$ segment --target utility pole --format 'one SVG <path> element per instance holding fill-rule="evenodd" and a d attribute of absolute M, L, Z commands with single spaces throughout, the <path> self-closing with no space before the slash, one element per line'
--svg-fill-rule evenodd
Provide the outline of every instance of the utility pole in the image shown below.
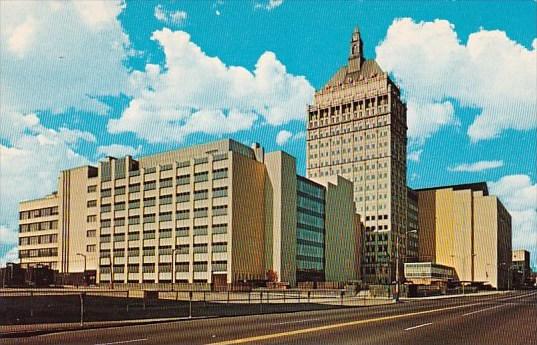
<path fill-rule="evenodd" d="M 399 254 L 399 236 L 396 235 L 396 246 L 395 250 L 396 262 L 396 276 L 395 295 L 395 302 L 398 302 L 399 300 Z"/>
<path fill-rule="evenodd" d="M 172 251 L 172 284 L 175 284 L 176 282 L 176 252 L 177 248 L 174 248 Z"/>

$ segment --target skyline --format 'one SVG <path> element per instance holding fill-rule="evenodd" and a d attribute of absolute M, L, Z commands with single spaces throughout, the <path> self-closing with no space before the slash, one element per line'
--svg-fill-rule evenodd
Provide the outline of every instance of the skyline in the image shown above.
<path fill-rule="evenodd" d="M 478 3 L 465 4 L 442 2 L 417 8 L 399 3 L 337 3 L 322 10 L 287 1 L 254 2 L 245 4 L 218 1 L 209 3 L 180 2 L 168 3 L 67 3 L 19 4 L 2 2 L 2 83 L 0 147 L 1 166 L 0 263 L 11 255 L 17 239 L 17 202 L 54 191 L 58 170 L 85 164 L 94 164 L 106 155 L 144 155 L 227 137 L 246 143 L 259 142 L 269 150 L 283 149 L 297 157 L 298 173 L 305 175 L 305 110 L 315 90 L 320 88 L 346 59 L 351 32 L 355 25 L 360 27 L 367 59 L 375 58 L 400 87 L 409 108 L 408 183 L 414 188 L 487 180 L 492 194 L 497 194 L 513 216 L 513 247 L 530 249 L 534 266 L 537 262 L 537 177 L 534 154 L 537 150 L 536 114 L 536 61 L 535 2 L 518 3 L 512 6 Z M 13 7 L 29 5 L 32 10 L 16 13 Z M 39 169 L 43 171 L 38 177 L 20 173 Z M 478 9 L 486 6 L 488 12 L 481 17 Z M 474 9 L 461 16 L 461 7 Z M 496 59 L 506 68 L 498 69 Z M 330 25 L 317 24 L 331 19 Z M 383 15 L 364 15 L 369 11 Z"/>

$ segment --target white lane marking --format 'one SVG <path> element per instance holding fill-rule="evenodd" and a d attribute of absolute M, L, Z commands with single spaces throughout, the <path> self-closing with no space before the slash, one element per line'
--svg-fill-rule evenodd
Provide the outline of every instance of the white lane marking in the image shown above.
<path fill-rule="evenodd" d="M 111 345 L 122 344 L 138 342 L 145 341 L 148 339 L 146 338 L 142 338 L 138 339 L 128 340 L 122 341 L 118 341 L 114 342 L 104 343 L 94 344 L 97 345 Z"/>
<path fill-rule="evenodd" d="M 322 318 L 316 318 L 312 319 L 308 319 L 293 321 L 289 321 L 285 322 L 275 323 L 276 325 L 291 324 L 298 323 L 302 323 L 310 321 L 313 321 L 322 320 Z"/>
<path fill-rule="evenodd" d="M 430 325 L 432 325 L 432 323 L 427 323 L 423 324 L 411 327 L 405 329 L 403 330 L 407 331 L 423 327 Z"/>
<path fill-rule="evenodd" d="M 476 311 L 463 314 L 462 317 L 467 316 L 475 314 L 486 311 L 503 307 L 506 305 L 497 305 L 499 306 L 495 306 L 483 309 Z"/>

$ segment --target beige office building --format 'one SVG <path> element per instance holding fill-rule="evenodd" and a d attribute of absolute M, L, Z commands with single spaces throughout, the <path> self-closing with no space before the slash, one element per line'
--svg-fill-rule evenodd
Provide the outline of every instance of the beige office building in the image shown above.
<path fill-rule="evenodd" d="M 357 230 L 354 221 L 356 215 L 351 196 L 351 183 L 341 178 L 323 185 L 296 175 L 295 158 L 283 152 L 265 153 L 258 144 L 250 148 L 232 140 L 224 140 L 134 159 L 129 156 L 118 158 L 109 157 L 96 167 L 82 167 L 63 171 L 60 176 L 57 193 L 49 197 L 21 203 L 21 263 L 28 264 L 45 263 L 62 272 L 80 272 L 93 269 L 97 270 L 97 282 L 137 283 L 168 282 L 229 284 L 238 282 L 264 280 L 268 268 L 277 271 L 280 281 L 295 285 L 298 278 L 320 280 L 331 279 L 356 280 L 356 267 L 348 263 L 357 261 L 355 250 Z M 337 251 L 333 244 L 332 232 L 349 235 L 347 247 Z M 346 205 L 343 212 L 336 214 L 328 202 Z M 42 241 L 40 236 L 35 243 L 34 236 L 51 235 Z M 338 216 L 342 221 L 332 224 Z M 336 266 L 332 260 L 342 261 Z M 325 255 L 329 249 L 334 255 Z M 317 224 L 311 220 L 323 220 Z"/>
<path fill-rule="evenodd" d="M 319 178 L 340 175 L 354 183 L 354 201 L 365 225 L 363 241 L 362 274 L 365 282 L 392 282 L 395 278 L 396 243 L 399 243 L 399 256 L 404 258 L 407 229 L 406 144 L 407 143 L 406 106 L 401 100 L 399 89 L 374 60 L 366 60 L 363 55 L 363 46 L 359 31 L 355 28 L 350 44 L 348 64 L 339 69 L 327 84 L 316 92 L 313 105 L 309 106 L 307 117 L 307 178 Z"/>
<path fill-rule="evenodd" d="M 499 199 L 495 196 L 489 195 L 486 183 L 478 183 L 439 187 L 417 190 L 419 209 L 419 256 L 421 261 L 430 261 L 437 264 L 453 267 L 459 280 L 469 282 L 483 283 L 499 289 L 508 289 L 509 273 L 511 265 L 511 217 Z"/>

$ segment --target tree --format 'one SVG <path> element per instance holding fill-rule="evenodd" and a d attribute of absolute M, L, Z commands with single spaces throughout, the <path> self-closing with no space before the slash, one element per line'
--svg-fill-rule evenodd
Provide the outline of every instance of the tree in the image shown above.
<path fill-rule="evenodd" d="M 277 272 L 272 269 L 269 269 L 266 273 L 266 277 L 269 282 L 276 282 L 278 280 L 278 276 Z"/>

